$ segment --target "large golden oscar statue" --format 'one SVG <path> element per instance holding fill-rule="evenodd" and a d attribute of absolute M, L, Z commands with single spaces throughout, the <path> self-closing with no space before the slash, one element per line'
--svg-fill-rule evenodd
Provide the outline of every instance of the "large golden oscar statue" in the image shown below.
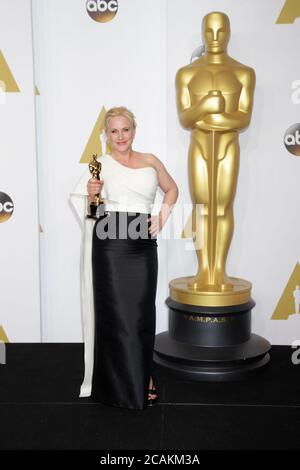
<path fill-rule="evenodd" d="M 263 338 L 251 333 L 251 310 L 255 304 L 251 297 L 251 282 L 231 276 L 226 273 L 226 260 L 233 233 L 233 206 L 239 169 L 239 132 L 249 125 L 252 112 L 255 83 L 255 73 L 253 69 L 240 63 L 229 56 L 227 50 L 230 33 L 230 23 L 227 14 L 212 11 L 203 18 L 202 28 L 205 53 L 192 63 L 179 69 L 176 76 L 177 107 L 180 122 L 183 128 L 192 131 L 188 157 L 189 186 L 193 205 L 193 223 L 194 241 L 198 262 L 197 275 L 174 279 L 169 283 L 170 295 L 166 302 L 169 308 L 169 331 L 156 336 L 155 358 L 158 363 L 179 375 L 194 379 L 224 379 L 235 378 L 261 368 L 268 363 L 270 344 Z"/>

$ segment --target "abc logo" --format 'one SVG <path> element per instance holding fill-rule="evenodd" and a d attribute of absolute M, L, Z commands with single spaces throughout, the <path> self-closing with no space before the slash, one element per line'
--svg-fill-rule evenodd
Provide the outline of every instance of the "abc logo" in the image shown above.
<path fill-rule="evenodd" d="M 11 199 L 6 193 L 0 192 L 0 223 L 4 222 L 10 218 L 13 212 L 14 208 L 14 207 L 13 203 Z"/>
<path fill-rule="evenodd" d="M 286 132 L 284 138 L 284 142 L 285 146 L 289 152 L 293 154 L 293 155 L 300 156 L 300 123 L 299 123 L 292 125 Z"/>
<path fill-rule="evenodd" d="M 89 15 L 92 19 L 98 22 L 108 22 L 112 20 L 116 14 L 118 9 L 118 0 L 88 0 L 86 4 L 86 8 Z"/>

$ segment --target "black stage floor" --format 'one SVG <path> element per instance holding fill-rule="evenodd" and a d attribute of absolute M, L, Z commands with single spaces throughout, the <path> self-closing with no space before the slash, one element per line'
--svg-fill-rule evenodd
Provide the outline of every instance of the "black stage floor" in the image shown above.
<path fill-rule="evenodd" d="M 158 366 L 153 369 L 161 399 L 157 406 L 143 410 L 127 410 L 96 403 L 90 398 L 78 398 L 83 371 L 83 344 L 42 343 L 7 344 L 6 365 L 0 365 L 0 449 L 13 450 L 21 449 L 106 450 L 157 450 L 172 449 L 176 450 L 253 449 L 300 449 L 300 365 L 294 365 L 291 360 L 293 349 L 287 346 L 273 346 L 270 353 L 271 359 L 269 366 L 254 378 L 238 382 L 221 382 L 217 383 L 182 381 L 171 377 Z"/>

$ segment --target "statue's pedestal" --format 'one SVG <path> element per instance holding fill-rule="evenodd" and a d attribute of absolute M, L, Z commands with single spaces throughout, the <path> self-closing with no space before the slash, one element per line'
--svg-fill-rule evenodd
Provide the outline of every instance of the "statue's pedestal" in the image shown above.
<path fill-rule="evenodd" d="M 206 306 L 187 304 L 174 299 L 170 297 L 165 301 L 169 308 L 169 331 L 157 335 L 154 348 L 154 361 L 177 377 L 198 381 L 211 381 L 232 380 L 245 378 L 259 370 L 269 362 L 270 358 L 268 352 L 271 346 L 267 340 L 251 332 L 251 310 L 256 304 L 251 298 L 241 304 L 221 306 Z M 174 286 L 189 281 L 191 278 L 181 278 L 181 280 L 176 279 L 170 283 L 170 292 L 176 297 L 174 293 Z M 195 292 L 184 299 L 195 299 Z M 249 292 L 252 284 L 248 283 Z"/>

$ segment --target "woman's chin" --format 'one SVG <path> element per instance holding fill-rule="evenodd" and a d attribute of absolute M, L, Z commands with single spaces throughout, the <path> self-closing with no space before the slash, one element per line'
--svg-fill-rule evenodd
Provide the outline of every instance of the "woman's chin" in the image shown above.
<path fill-rule="evenodd" d="M 127 144 L 128 145 L 119 145 L 113 146 L 112 150 L 115 150 L 121 152 L 127 152 L 129 149 L 130 151 L 131 145 Z"/>

